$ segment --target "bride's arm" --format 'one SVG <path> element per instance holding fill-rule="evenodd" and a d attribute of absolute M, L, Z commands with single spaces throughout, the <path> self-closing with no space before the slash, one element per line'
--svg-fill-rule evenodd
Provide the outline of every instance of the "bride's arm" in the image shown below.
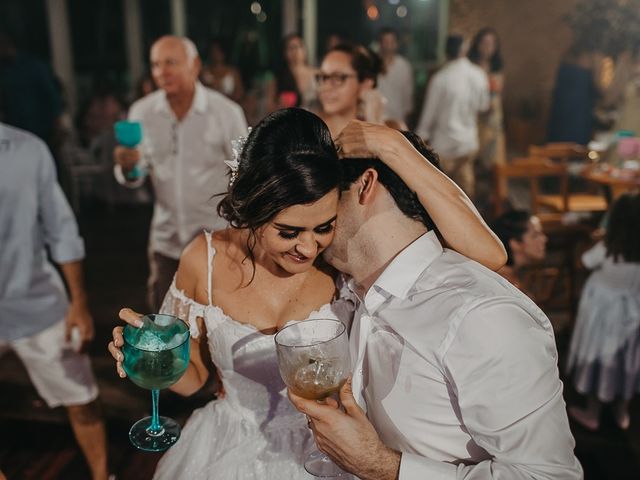
<path fill-rule="evenodd" d="M 421 155 L 401 132 L 387 127 L 352 120 L 336 139 L 336 144 L 344 157 L 377 157 L 393 170 L 407 185 L 410 189 L 416 192 L 420 201 L 436 225 L 448 246 L 493 270 L 497 270 L 506 263 L 506 253 L 502 244 L 495 234 L 489 228 L 471 201 L 457 185 Z"/>
<path fill-rule="evenodd" d="M 189 396 L 199 391 L 208 379 L 211 365 L 208 352 L 205 327 L 201 317 L 197 317 L 190 320 L 198 322 L 198 330 L 201 334 L 196 338 L 191 337 L 189 365 L 183 376 L 169 389 L 183 396 Z M 188 297 L 195 300 L 197 287 L 201 280 L 204 272 L 204 279 L 207 275 L 206 266 L 207 253 L 206 246 L 206 239 L 204 235 L 199 235 L 186 247 L 181 256 L 175 280 L 177 289 L 183 292 Z"/>
<path fill-rule="evenodd" d="M 191 305 L 176 297 L 169 290 L 163 302 L 161 313 L 173 315 L 190 322 L 198 322 L 197 331 L 201 332 L 196 338 L 190 337 L 190 360 L 184 375 L 170 389 L 179 394 L 185 396 L 193 395 L 202 387 L 209 377 L 211 363 L 207 349 L 206 332 L 202 319 L 196 316 L 196 312 L 190 312 Z M 191 299 L 195 298 L 195 294 L 202 263 L 207 263 L 201 261 L 202 240 L 198 238 L 193 241 L 185 250 L 181 257 L 176 279 L 176 287 L 184 292 Z M 122 378 L 127 377 L 123 367 L 124 358 L 121 348 L 124 342 L 122 326 L 117 326 L 112 331 L 113 340 L 109 343 L 108 349 L 116 362 L 116 368 L 118 375 Z M 135 327 L 142 327 L 142 315 L 128 308 L 122 308 L 119 313 L 120 319 Z M 207 258 L 205 249 L 204 258 Z"/>

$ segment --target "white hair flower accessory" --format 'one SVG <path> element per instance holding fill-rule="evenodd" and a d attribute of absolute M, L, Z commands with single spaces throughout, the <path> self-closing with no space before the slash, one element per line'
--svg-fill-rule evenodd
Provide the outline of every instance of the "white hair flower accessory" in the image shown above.
<path fill-rule="evenodd" d="M 233 185 L 236 179 L 238 171 L 240 159 L 241 154 L 245 144 L 251 131 L 251 127 L 248 127 L 247 134 L 239 137 L 231 141 L 233 160 L 225 160 L 225 164 L 230 168 L 231 173 L 229 182 L 229 186 Z"/>

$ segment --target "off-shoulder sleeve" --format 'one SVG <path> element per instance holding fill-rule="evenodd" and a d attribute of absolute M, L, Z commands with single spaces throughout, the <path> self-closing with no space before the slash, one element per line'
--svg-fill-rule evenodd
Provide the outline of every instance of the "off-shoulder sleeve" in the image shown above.
<path fill-rule="evenodd" d="M 164 299 L 159 313 L 176 316 L 184 321 L 189 325 L 191 337 L 197 339 L 200 335 L 197 319 L 199 317 L 204 318 L 205 306 L 186 296 L 185 292 L 176 288 L 175 277 Z"/>

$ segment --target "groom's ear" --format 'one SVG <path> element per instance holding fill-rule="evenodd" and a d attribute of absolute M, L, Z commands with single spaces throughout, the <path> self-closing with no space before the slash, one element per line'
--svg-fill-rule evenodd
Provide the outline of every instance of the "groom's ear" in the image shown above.
<path fill-rule="evenodd" d="M 358 186 L 358 199 L 360 204 L 363 205 L 369 204 L 374 200 L 377 185 L 378 173 L 374 168 L 368 168 L 359 178 L 357 182 Z"/>

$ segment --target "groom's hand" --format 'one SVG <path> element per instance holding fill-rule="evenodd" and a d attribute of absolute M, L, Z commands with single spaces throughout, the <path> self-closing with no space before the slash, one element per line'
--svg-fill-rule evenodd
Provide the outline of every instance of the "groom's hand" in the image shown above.
<path fill-rule="evenodd" d="M 400 453 L 388 448 L 383 444 L 374 428 L 363 411 L 357 404 L 353 396 L 350 378 L 340 390 L 340 400 L 345 410 L 341 411 L 335 401 L 329 398 L 325 404 L 303 398 L 293 394 L 289 389 L 289 397 L 296 408 L 310 419 L 310 425 L 314 433 L 318 448 L 332 458 L 341 468 L 354 474 L 363 480 L 397 480 L 400 464 Z"/>

